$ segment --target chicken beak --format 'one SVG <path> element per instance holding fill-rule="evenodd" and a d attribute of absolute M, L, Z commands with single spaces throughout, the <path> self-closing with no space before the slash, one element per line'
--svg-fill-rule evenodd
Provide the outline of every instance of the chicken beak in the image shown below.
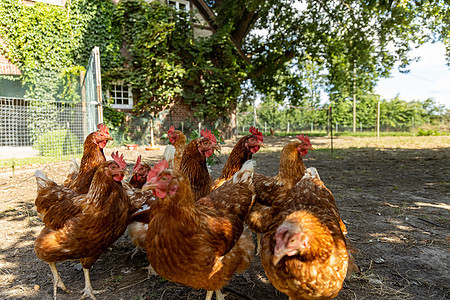
<path fill-rule="evenodd" d="M 310 150 L 315 150 L 311 145 L 309 149 Z"/>
<path fill-rule="evenodd" d="M 219 150 L 222 148 L 217 144 L 216 144 L 214 145 L 213 145 L 212 149 Z"/>
<path fill-rule="evenodd" d="M 273 265 L 276 266 L 281 259 L 286 255 L 287 251 L 287 249 L 283 247 L 278 249 L 275 247 L 273 256 L 272 261 Z"/>
<path fill-rule="evenodd" d="M 274 255 L 272 259 L 272 262 L 274 266 L 276 266 L 280 260 L 285 256 L 283 255 L 278 255 L 274 253 Z"/>
<path fill-rule="evenodd" d="M 266 145 L 266 143 L 265 145 L 262 141 L 259 145 L 260 147 L 264 147 L 265 149 Z"/>

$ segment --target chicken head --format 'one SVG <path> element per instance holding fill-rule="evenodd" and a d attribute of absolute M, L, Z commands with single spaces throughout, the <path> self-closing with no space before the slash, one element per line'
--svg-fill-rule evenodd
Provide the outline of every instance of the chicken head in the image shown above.
<path fill-rule="evenodd" d="M 308 152 L 310 150 L 314 150 L 310 141 L 309 137 L 306 135 L 301 134 L 296 136 L 299 140 L 301 143 L 297 148 L 300 154 L 300 155 L 305 156 Z"/>
<path fill-rule="evenodd" d="M 124 160 L 123 155 L 119 156 L 117 151 L 111 155 L 114 160 L 115 161 L 110 161 L 110 162 L 105 170 L 106 175 L 112 177 L 115 181 L 120 182 L 123 180 L 125 174 L 127 174 L 126 168 L 126 164 Z"/>
<path fill-rule="evenodd" d="M 220 149 L 220 147 L 217 143 L 215 136 L 211 133 L 211 131 L 203 129 L 201 132 L 202 138 L 199 139 L 198 146 L 198 151 L 203 154 L 206 156 L 204 157 L 210 157 L 213 153 L 215 149 Z"/>
<path fill-rule="evenodd" d="M 256 128 L 254 127 L 250 127 L 249 132 L 252 134 L 248 136 L 248 137 L 244 144 L 246 148 L 250 150 L 251 153 L 256 153 L 260 148 L 265 146 L 263 142 L 263 136 L 261 132 Z"/>
<path fill-rule="evenodd" d="M 159 198 L 163 198 L 169 195 L 173 195 L 177 191 L 178 187 L 178 183 L 176 179 L 172 176 L 171 171 L 167 169 L 168 165 L 167 161 L 164 160 L 157 163 L 151 170 L 147 176 L 147 181 L 142 188 L 143 191 L 147 190 L 152 189 L 155 196 Z"/>
<path fill-rule="evenodd" d="M 174 126 L 171 126 L 167 132 L 169 140 L 171 144 L 175 144 L 175 143 L 178 139 L 180 136 L 179 131 L 174 129 Z"/>
<path fill-rule="evenodd" d="M 132 176 L 135 176 L 137 181 L 141 180 L 141 178 L 145 177 L 148 175 L 149 171 L 148 167 L 140 162 L 142 157 L 143 156 L 139 155 L 136 162 L 135 167 L 134 165 Z"/>
<path fill-rule="evenodd" d="M 96 132 L 95 133 L 93 137 L 93 142 L 97 145 L 102 149 L 105 148 L 108 141 L 109 140 L 113 140 L 113 139 L 109 133 L 109 128 L 102 123 L 99 123 L 97 127 L 98 127 L 99 130 Z"/>

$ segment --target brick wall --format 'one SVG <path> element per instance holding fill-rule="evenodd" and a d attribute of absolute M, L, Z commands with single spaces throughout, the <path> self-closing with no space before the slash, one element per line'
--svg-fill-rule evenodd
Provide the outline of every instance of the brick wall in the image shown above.
<path fill-rule="evenodd" d="M 21 71 L 6 58 L 5 56 L 1 55 L 0 56 L 0 75 L 21 75 Z"/>

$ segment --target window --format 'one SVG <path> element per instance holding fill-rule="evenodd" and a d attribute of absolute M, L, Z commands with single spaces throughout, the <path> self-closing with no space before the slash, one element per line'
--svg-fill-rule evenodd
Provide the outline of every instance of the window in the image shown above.
<path fill-rule="evenodd" d="M 107 94 L 108 98 L 113 99 L 112 105 L 110 106 L 114 108 L 131 109 L 133 108 L 133 101 L 131 87 L 130 85 L 124 85 L 123 82 L 116 82 L 110 84 L 110 90 L 108 90 Z"/>
<path fill-rule="evenodd" d="M 189 1 L 183 0 L 169 0 L 168 3 L 168 5 L 178 10 L 180 10 L 184 11 L 189 12 Z"/>

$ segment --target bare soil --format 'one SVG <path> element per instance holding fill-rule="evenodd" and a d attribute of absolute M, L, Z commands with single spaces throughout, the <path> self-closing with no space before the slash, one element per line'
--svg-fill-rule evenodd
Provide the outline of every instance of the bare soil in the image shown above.
<path fill-rule="evenodd" d="M 421 137 L 393 138 L 339 138 L 334 141 L 334 153 L 323 148 L 329 147 L 330 139 L 312 138 L 312 144 L 318 150 L 309 152 L 304 161 L 307 167 L 316 167 L 324 182 L 334 194 L 343 219 L 347 226 L 353 246 L 360 251 L 354 256 L 362 272 L 345 281 L 344 286 L 337 299 L 450 299 L 450 177 L 450 137 Z M 43 226 L 35 211 L 36 183 L 33 175 L 35 169 L 44 169 L 50 177 L 58 183 L 62 183 L 69 170 L 69 161 L 47 165 L 35 165 L 20 168 L 13 173 L 9 170 L 0 170 L 0 299 L 52 299 L 52 282 L 50 269 L 47 264 L 36 257 L 33 247 L 34 240 Z M 193 289 L 169 282 L 158 276 L 148 277 L 145 268 L 148 264 L 145 253 L 139 253 L 131 260 L 131 254 L 134 249 L 126 233 L 100 257 L 90 271 L 93 288 L 105 290 L 97 299 L 204 299 L 206 291 Z M 277 291 L 268 280 L 261 265 L 259 256 L 255 256 L 251 268 L 242 274 L 236 274 L 224 289 L 227 299 L 288 299 L 285 295 Z M 257 163 L 257 172 L 273 176 L 278 171 L 279 151 L 292 137 L 278 138 L 268 136 L 265 140 L 267 147 L 253 156 Z M 58 289 L 58 299 L 78 299 L 84 286 L 84 277 L 77 260 L 57 264 L 62 279 L 72 292 L 67 294 Z M 163 145 L 160 150 L 147 151 L 144 146 L 136 151 L 121 149 L 131 169 L 138 154 L 143 154 L 143 161 L 156 162 L 162 155 Z M 221 163 L 211 167 L 212 178 L 217 177 L 235 141 L 230 140 L 222 147 Z M 115 149 L 106 149 L 107 157 Z"/>

